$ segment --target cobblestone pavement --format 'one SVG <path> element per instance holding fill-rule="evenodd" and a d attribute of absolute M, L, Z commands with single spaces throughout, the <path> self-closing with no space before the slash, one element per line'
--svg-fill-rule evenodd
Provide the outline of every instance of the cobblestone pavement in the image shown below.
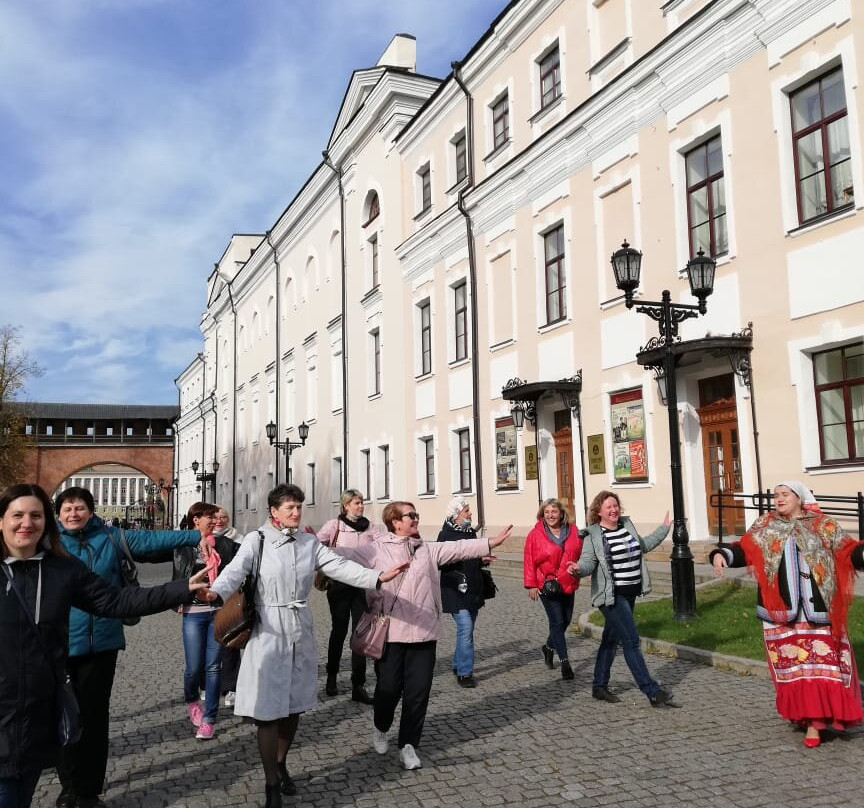
<path fill-rule="evenodd" d="M 476 631 L 478 688 L 470 691 L 457 686 L 449 669 L 455 631 L 447 616 L 420 755 L 425 767 L 416 771 L 402 771 L 394 743 L 386 757 L 375 754 L 370 745 L 371 708 L 350 701 L 347 664 L 340 674 L 340 696 L 329 698 L 322 693 L 318 709 L 304 717 L 287 763 L 298 784 L 299 796 L 285 799 L 285 806 L 499 806 L 671 806 L 827 806 L 859 804 L 864 731 L 857 730 L 808 751 L 802 745 L 802 735 L 776 717 L 771 683 L 681 661 L 649 657 L 649 668 L 683 705 L 682 709 L 653 709 L 635 687 L 620 654 L 613 669 L 612 687 L 623 696 L 620 704 L 610 705 L 591 699 L 590 681 L 596 642 L 575 637 L 568 639 L 576 681 L 566 682 L 544 667 L 539 648 L 545 637 L 545 619 L 540 603 L 530 603 L 517 579 L 499 577 L 500 594 L 481 611 Z M 121 656 L 112 704 L 111 757 L 105 799 L 110 808 L 263 806 L 263 778 L 258 761 L 253 727 L 222 708 L 213 741 L 196 741 L 182 708 L 180 615 L 167 613 L 148 618 L 126 632 L 130 646 Z M 324 596 L 314 592 L 313 606 L 322 661 L 330 621 Z M 53 771 L 44 773 L 33 805 L 52 808 L 59 788 Z M 577 595 L 577 609 L 588 610 L 587 585 Z"/>

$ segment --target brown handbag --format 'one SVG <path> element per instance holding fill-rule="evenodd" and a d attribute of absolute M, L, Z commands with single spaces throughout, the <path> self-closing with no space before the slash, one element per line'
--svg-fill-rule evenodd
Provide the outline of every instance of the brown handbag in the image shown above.
<path fill-rule="evenodd" d="M 330 588 L 331 580 L 326 574 L 319 570 L 316 570 L 313 579 L 313 586 L 317 591 L 325 592 Z M 337 542 L 339 533 L 341 529 L 337 523 L 337 529 L 335 534 L 334 534 L 331 547 L 335 549 Z"/>
<path fill-rule="evenodd" d="M 221 608 L 217 609 L 214 615 L 214 638 L 221 644 L 230 649 L 238 650 L 245 647 L 258 620 L 258 615 L 255 606 L 255 595 L 263 552 L 264 534 L 259 530 L 259 548 L 254 573 L 248 573 L 238 590 L 229 597 Z"/>

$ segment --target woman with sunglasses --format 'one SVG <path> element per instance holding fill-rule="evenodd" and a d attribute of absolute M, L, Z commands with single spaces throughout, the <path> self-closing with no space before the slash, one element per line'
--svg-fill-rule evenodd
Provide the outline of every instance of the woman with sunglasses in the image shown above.
<path fill-rule="evenodd" d="M 395 501 L 384 507 L 382 518 L 388 532 L 375 536 L 370 543 L 356 548 L 336 551 L 367 566 L 377 568 L 384 564 L 386 569 L 410 560 L 410 567 L 377 590 L 367 590 L 369 611 L 390 615 L 388 638 L 382 657 L 375 664 L 377 681 L 374 694 L 373 747 L 378 754 L 386 754 L 389 746 L 387 737 L 400 699 L 402 703 L 398 740 L 402 765 L 407 770 L 420 768 L 422 764 L 417 755 L 431 690 L 437 642 L 442 633 L 441 620 L 442 609 L 439 566 L 462 560 L 486 556 L 510 536 L 512 524 L 493 538 L 424 543 L 418 533 L 419 515 L 411 502 Z"/>

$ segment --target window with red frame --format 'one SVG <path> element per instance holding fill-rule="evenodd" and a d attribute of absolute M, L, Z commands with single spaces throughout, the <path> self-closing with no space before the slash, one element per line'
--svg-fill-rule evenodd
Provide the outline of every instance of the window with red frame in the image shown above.
<path fill-rule="evenodd" d="M 695 257 L 700 249 L 706 255 L 714 257 L 728 253 L 728 237 L 721 137 L 718 135 L 688 152 L 685 156 L 687 191 L 690 258 Z"/>
<path fill-rule="evenodd" d="M 813 354 L 814 381 L 819 429 L 821 459 L 823 463 L 834 463 L 864 460 L 864 342 Z"/>

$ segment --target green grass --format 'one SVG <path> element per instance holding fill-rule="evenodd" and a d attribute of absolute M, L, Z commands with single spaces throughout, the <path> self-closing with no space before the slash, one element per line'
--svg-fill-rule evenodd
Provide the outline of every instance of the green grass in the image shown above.
<path fill-rule="evenodd" d="M 674 620 L 670 598 L 646 602 L 637 602 L 635 618 L 640 636 L 661 640 L 729 655 L 764 661 L 765 657 L 761 622 L 756 615 L 756 591 L 754 587 L 738 585 L 734 582 L 721 582 L 697 590 L 697 618 L 686 623 Z M 864 661 L 864 633 L 855 632 L 855 627 L 864 625 L 864 599 L 856 597 L 850 610 L 848 621 L 853 649 L 857 660 Z M 603 626 L 603 617 L 599 612 L 591 615 L 590 622 Z"/>

